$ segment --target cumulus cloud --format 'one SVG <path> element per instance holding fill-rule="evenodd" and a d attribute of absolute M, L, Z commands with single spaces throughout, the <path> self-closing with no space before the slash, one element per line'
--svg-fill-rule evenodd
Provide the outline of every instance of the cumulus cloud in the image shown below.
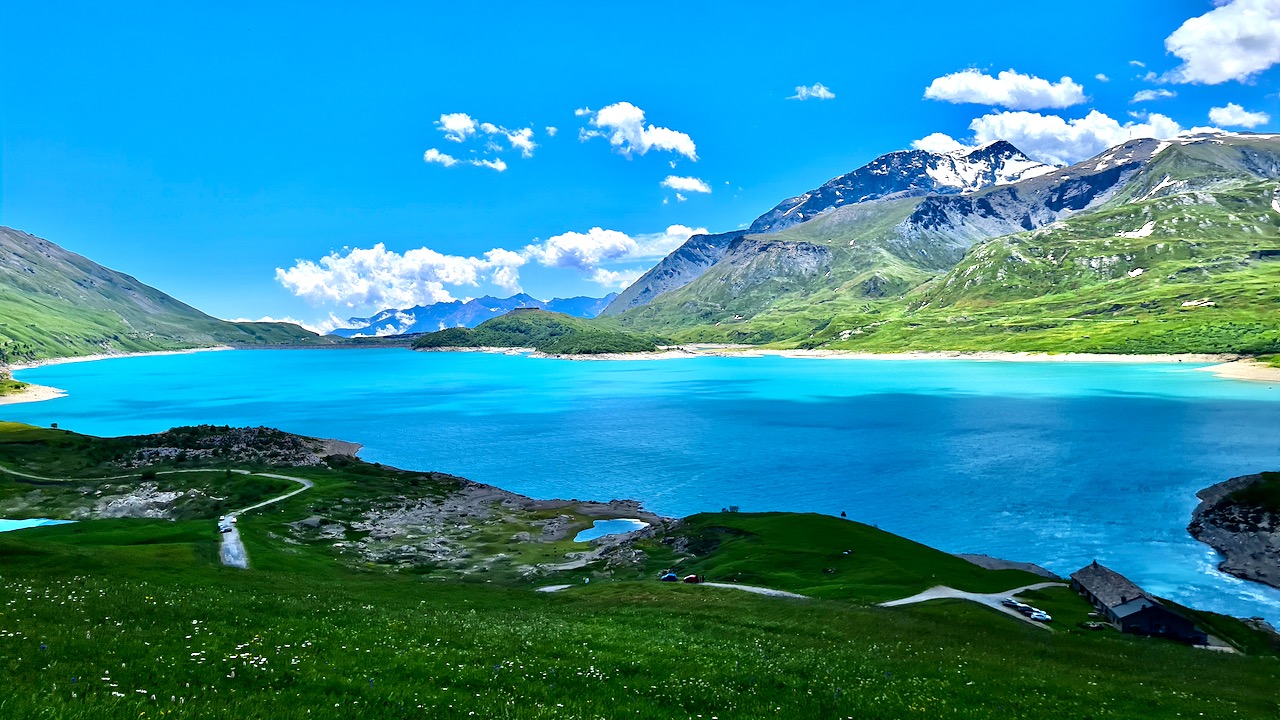
<path fill-rule="evenodd" d="M 597 129 L 581 129 L 580 139 L 585 141 L 595 137 L 606 137 L 612 146 L 624 155 L 629 156 L 633 153 L 643 155 L 652 149 L 678 153 L 694 161 L 698 160 L 695 143 L 688 134 L 667 128 L 645 123 L 645 112 L 629 102 L 620 102 L 605 107 L 593 114 L 588 108 L 581 108 L 575 111 L 576 115 L 591 115 L 590 125 Z"/>
<path fill-rule="evenodd" d="M 441 152 L 435 148 L 431 148 L 424 153 L 423 160 L 427 163 L 435 163 L 440 164 L 446 167 L 450 167 L 457 164 L 459 160 L 452 156 Z"/>
<path fill-rule="evenodd" d="M 1271 119 L 1268 114 L 1260 111 L 1256 112 L 1247 111 L 1240 105 L 1233 103 L 1229 103 L 1224 107 L 1214 107 L 1209 110 L 1209 120 L 1216 125 L 1225 126 L 1252 128 L 1268 123 Z"/>
<path fill-rule="evenodd" d="M 660 186 L 680 191 L 709 194 L 713 191 L 708 184 L 700 179 L 695 177 L 685 177 L 670 175 L 660 182 Z"/>
<path fill-rule="evenodd" d="M 546 134 L 550 137 L 554 137 L 558 132 L 558 128 L 554 126 L 546 126 L 545 129 Z"/>
<path fill-rule="evenodd" d="M 1093 109 L 1086 117 L 1067 120 L 1059 116 L 1025 112 L 1005 112 L 985 115 L 972 121 L 969 128 L 975 133 L 974 140 L 979 144 L 999 139 L 1006 139 L 1035 159 L 1051 164 L 1068 165 L 1093 156 L 1108 148 L 1136 138 L 1170 138 L 1186 132 L 1206 131 L 1213 128 L 1193 128 L 1186 131 L 1175 121 L 1164 115 L 1152 113 L 1141 122 L 1127 122 L 1123 124 L 1103 113 Z"/>
<path fill-rule="evenodd" d="M 641 269 L 608 270 L 604 269 L 596 269 L 588 279 L 607 288 L 625 289 L 639 278 L 645 271 Z"/>
<path fill-rule="evenodd" d="M 525 254 L 546 266 L 590 270 L 602 263 L 624 258 L 635 252 L 637 245 L 634 239 L 622 232 L 595 227 L 584 233 L 572 231 L 551 237 L 542 243 L 528 246 Z"/>
<path fill-rule="evenodd" d="M 507 167 L 506 163 L 500 158 L 487 159 L 483 158 L 477 158 L 464 161 L 431 147 L 425 152 L 423 158 L 424 162 L 439 164 L 445 167 L 451 167 L 461 163 L 483 167 L 488 167 L 499 172 L 505 171 Z"/>
<path fill-rule="evenodd" d="M 299 260 L 290 269 L 276 268 L 276 280 L 295 295 L 316 303 L 374 310 L 408 307 L 455 300 L 450 288 L 475 287 L 485 281 L 512 293 L 521 292 L 519 269 L 532 261 L 547 267 L 575 270 L 588 280 L 610 286 L 630 284 L 642 271 L 616 268 L 617 264 L 651 260 L 668 254 L 694 234 L 706 234 L 706 229 L 673 224 L 661 232 L 635 235 L 596 227 L 584 232 L 568 232 L 529 245 L 519 252 L 495 247 L 479 257 L 448 255 L 423 247 L 400 253 L 388 250 L 384 244 L 333 252 L 317 261 Z M 341 326 L 333 315 L 327 326 L 303 325 L 326 333 Z"/>
<path fill-rule="evenodd" d="M 933 153 L 947 153 L 966 149 L 969 147 L 959 142 L 950 136 L 939 132 L 935 132 L 923 138 L 916 140 L 911 143 L 912 148 Z"/>
<path fill-rule="evenodd" d="M 1157 89 L 1146 89 L 1138 91 L 1129 102 L 1134 103 L 1147 102 L 1162 99 L 1168 99 L 1176 97 L 1176 92 L 1162 88 Z"/>
<path fill-rule="evenodd" d="M 1280 62 L 1280 4 L 1273 0 L 1231 0 L 1200 16 L 1188 19 L 1165 40 L 1165 49 L 1182 60 L 1183 64 L 1167 75 L 1169 80 L 1180 83 L 1220 84 L 1231 80 L 1246 82 L 1265 70 Z"/>
<path fill-rule="evenodd" d="M 477 286 L 483 278 L 505 287 L 518 287 L 518 267 L 525 261 L 517 254 L 494 249 L 483 259 L 442 254 L 426 247 L 410 250 L 402 254 L 387 250 L 384 244 L 379 243 L 370 248 L 347 249 L 345 253 L 333 252 L 317 261 L 299 260 L 290 269 L 276 268 L 276 280 L 295 295 L 315 303 L 374 308 L 405 307 L 454 300 L 446 286 Z"/>
<path fill-rule="evenodd" d="M 1102 73 L 1095 74 L 1095 79 L 1101 82 L 1110 82 L 1110 78 L 1106 74 Z"/>
<path fill-rule="evenodd" d="M 512 148 L 520 150 L 523 157 L 527 158 L 532 157 L 533 151 L 537 146 L 533 141 L 533 131 L 531 127 L 521 128 L 510 130 L 504 127 L 485 122 L 480 124 L 480 130 L 490 136 L 497 135 L 505 137 Z M 501 150 L 498 146 L 493 145 L 492 148 Z"/>
<path fill-rule="evenodd" d="M 435 123 L 444 134 L 446 139 L 454 142 L 461 143 L 465 141 L 469 135 L 475 135 L 477 124 L 475 120 L 465 113 L 450 113 L 441 115 Z"/>
<path fill-rule="evenodd" d="M 970 103 L 1004 107 L 1015 110 L 1032 110 L 1046 108 L 1063 108 L 1086 101 L 1082 86 L 1065 76 L 1055 83 L 1033 76 L 1021 74 L 1013 70 L 1002 71 L 993 77 L 973 68 L 936 78 L 925 90 L 924 98 L 956 103 Z"/>
<path fill-rule="evenodd" d="M 495 158 L 491 159 L 478 159 L 470 161 L 472 165 L 491 168 L 498 172 L 502 172 L 506 170 L 508 166 L 501 158 Z"/>
<path fill-rule="evenodd" d="M 816 83 L 810 86 L 796 86 L 794 95 L 787 98 L 788 99 L 804 101 L 810 99 L 826 100 L 833 99 L 837 96 L 821 83 Z"/>

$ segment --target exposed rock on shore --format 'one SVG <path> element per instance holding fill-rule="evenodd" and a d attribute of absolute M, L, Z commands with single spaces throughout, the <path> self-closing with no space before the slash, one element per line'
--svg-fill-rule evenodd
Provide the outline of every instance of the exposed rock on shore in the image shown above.
<path fill-rule="evenodd" d="M 1259 498 L 1259 490 L 1266 485 L 1280 482 L 1280 473 L 1263 473 L 1234 478 L 1201 490 L 1196 494 L 1202 501 L 1194 511 L 1188 530 L 1193 537 L 1211 546 L 1224 557 L 1218 569 L 1231 575 L 1280 588 L 1280 512 Z"/>

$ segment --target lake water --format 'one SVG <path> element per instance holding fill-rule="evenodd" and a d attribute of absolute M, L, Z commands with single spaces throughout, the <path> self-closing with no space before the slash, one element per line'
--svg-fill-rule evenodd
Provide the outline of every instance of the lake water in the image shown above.
<path fill-rule="evenodd" d="M 130 358 L 52 366 L 17 372 L 18 379 L 66 389 L 68 398 L 0 408 L 0 417 L 103 435 L 150 433 L 181 424 L 269 425 L 298 433 L 360 442 L 364 459 L 412 469 L 445 471 L 540 498 L 637 499 L 656 512 L 673 516 L 720 509 L 813 511 L 850 517 L 952 552 L 976 552 L 1038 563 L 1064 575 L 1097 558 L 1155 592 L 1198 607 L 1280 622 L 1280 592 L 1217 573 L 1217 555 L 1184 532 L 1199 489 L 1237 475 L 1280 468 L 1280 386 L 1219 379 L 1188 365 L 718 358 L 654 361 L 583 362 L 473 353 L 428 353 L 383 349 L 330 351 L 241 351 Z"/>
<path fill-rule="evenodd" d="M 574 542 L 589 542 L 595 539 L 611 535 L 623 534 L 643 529 L 648 527 L 648 523 L 635 519 L 612 519 L 608 520 L 595 520 L 592 527 L 581 531 L 574 537 Z"/>

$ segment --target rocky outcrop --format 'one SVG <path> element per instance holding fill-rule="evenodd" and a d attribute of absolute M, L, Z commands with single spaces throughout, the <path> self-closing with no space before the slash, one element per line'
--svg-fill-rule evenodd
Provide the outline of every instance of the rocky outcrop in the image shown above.
<path fill-rule="evenodd" d="M 1224 557 L 1218 569 L 1234 576 L 1280 588 L 1280 514 L 1250 502 L 1242 502 L 1237 493 L 1267 480 L 1274 472 L 1234 478 L 1201 490 L 1196 494 L 1202 501 L 1194 511 L 1188 530 L 1193 537 L 1211 546 Z"/>

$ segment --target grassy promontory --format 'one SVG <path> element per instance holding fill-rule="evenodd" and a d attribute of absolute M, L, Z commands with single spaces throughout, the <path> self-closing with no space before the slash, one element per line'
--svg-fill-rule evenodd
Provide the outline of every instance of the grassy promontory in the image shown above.
<path fill-rule="evenodd" d="M 593 355 L 655 351 L 664 341 L 656 336 L 608 327 L 602 324 L 563 314 L 534 309 L 515 311 L 487 321 L 474 328 L 450 328 L 426 334 L 418 338 L 412 346 L 416 349 L 482 348 L 531 348 L 549 355 Z"/>
<path fill-rule="evenodd" d="M 0 396 L 18 393 L 28 387 L 28 384 L 13 380 L 9 374 L 4 372 L 0 372 Z"/>
<path fill-rule="evenodd" d="M 583 504 L 527 504 L 449 475 L 402 471 L 326 454 L 318 442 L 263 430 L 191 428 L 151 437 L 101 439 L 11 424 L 0 426 L 0 466 L 66 480 L 38 480 L 0 473 L 0 503 L 55 514 L 97 508 L 150 482 L 156 491 L 247 501 L 278 488 L 253 487 L 268 480 L 226 473 L 232 467 L 308 477 L 315 488 L 242 518 L 239 524 L 252 561 L 248 572 L 218 566 L 214 503 L 185 503 L 180 517 L 94 519 L 0 535 L 0 664 L 6 675 L 0 717 L 130 718 L 161 716 L 268 718 L 426 717 L 435 718 L 763 717 L 992 718 L 1276 717 L 1275 658 L 1208 653 L 1168 642 L 1080 629 L 1089 606 L 1066 589 L 1052 588 L 1030 598 L 1056 616 L 1052 634 L 970 602 L 944 601 L 887 610 L 873 603 L 943 584 L 971 591 L 1001 591 L 1042 579 L 1015 571 L 987 571 L 925 546 L 858 523 L 817 515 L 713 513 L 655 525 L 655 531 L 586 566 L 565 568 L 553 558 L 593 547 L 570 539 L 591 520 Z M 656 583 L 654 571 L 671 566 L 716 580 L 747 582 L 809 595 L 810 601 L 763 597 L 719 588 Z M 377 554 L 376 548 L 440 543 L 413 530 L 433 509 L 458 511 L 444 521 L 451 558 Z M 561 594 L 533 593 L 531 585 L 570 584 Z M 514 554 L 533 571 L 522 574 L 506 559 Z"/>

